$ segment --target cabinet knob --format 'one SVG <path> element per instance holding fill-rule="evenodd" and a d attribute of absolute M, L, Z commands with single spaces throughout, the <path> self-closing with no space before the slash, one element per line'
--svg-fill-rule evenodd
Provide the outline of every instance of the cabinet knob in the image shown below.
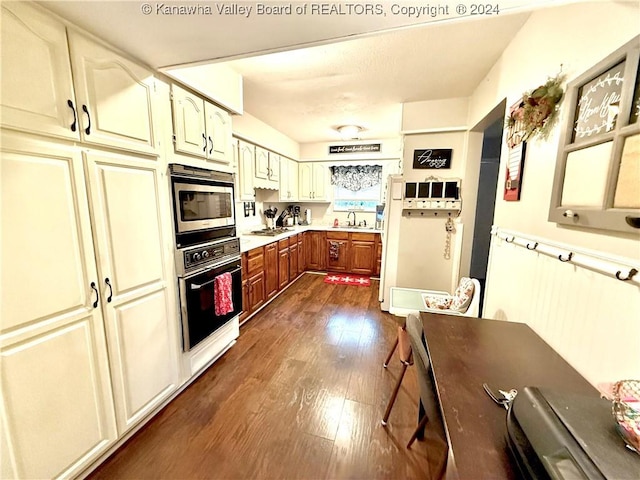
<path fill-rule="evenodd" d="M 203 133 L 202 132 L 202 136 L 204 143 L 203 147 L 203 151 L 206 155 L 207 147 L 207 139 L 205 134 Z"/>
<path fill-rule="evenodd" d="M 91 119 L 89 111 L 86 105 L 83 104 L 82 108 L 83 112 L 87 115 L 88 123 L 88 125 L 85 130 L 86 135 L 89 135 L 91 131 Z"/>
<path fill-rule="evenodd" d="M 71 99 L 68 99 L 67 104 L 71 109 L 73 113 L 73 122 L 70 127 L 71 131 L 74 132 L 76 131 L 77 120 L 77 116 L 75 108 L 73 103 Z"/>

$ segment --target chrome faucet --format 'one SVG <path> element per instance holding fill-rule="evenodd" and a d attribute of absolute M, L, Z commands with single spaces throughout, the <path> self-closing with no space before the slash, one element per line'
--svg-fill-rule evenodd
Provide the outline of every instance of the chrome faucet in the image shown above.
<path fill-rule="evenodd" d="M 347 221 L 349 226 L 356 226 L 356 215 L 355 211 L 349 211 L 348 215 L 347 216 Z M 353 223 L 352 225 L 349 221 L 349 217 L 352 213 L 353 215 Z"/>

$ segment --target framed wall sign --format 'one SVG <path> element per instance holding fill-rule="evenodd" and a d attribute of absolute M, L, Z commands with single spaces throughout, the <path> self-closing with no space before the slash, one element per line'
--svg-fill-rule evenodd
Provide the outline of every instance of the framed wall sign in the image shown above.
<path fill-rule="evenodd" d="M 451 168 L 452 149 L 420 149 L 418 150 L 414 150 L 413 165 L 413 169 L 447 169 Z"/>
<path fill-rule="evenodd" d="M 504 193 L 504 200 L 509 201 L 516 201 L 520 200 L 524 164 L 526 149 L 526 142 L 521 142 L 509 149 L 509 156 L 506 171 Z"/>
<path fill-rule="evenodd" d="M 381 152 L 381 144 L 377 143 L 378 144 L 368 144 L 346 145 L 333 145 L 329 146 L 329 154 L 357 153 L 364 153 Z"/>

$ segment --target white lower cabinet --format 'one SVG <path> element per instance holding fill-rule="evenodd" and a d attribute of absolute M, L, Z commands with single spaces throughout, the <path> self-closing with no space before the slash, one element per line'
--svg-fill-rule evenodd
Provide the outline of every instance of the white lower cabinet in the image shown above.
<path fill-rule="evenodd" d="M 3 135 L 0 168 L 2 212 L 2 270 L 0 344 L 2 389 L 0 402 L 2 478 L 74 477 L 102 455 L 115 441 L 178 388 L 178 333 L 175 319 L 168 315 L 171 291 L 164 255 L 162 206 L 166 203 L 156 162 L 93 151 L 80 153 L 80 149 L 26 136 Z"/>

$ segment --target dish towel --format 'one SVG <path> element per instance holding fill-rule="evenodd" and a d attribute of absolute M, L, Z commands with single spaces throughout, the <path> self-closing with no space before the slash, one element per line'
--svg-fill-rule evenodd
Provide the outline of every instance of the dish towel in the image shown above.
<path fill-rule="evenodd" d="M 340 243 L 338 242 L 330 241 L 329 246 L 329 255 L 331 260 L 338 260 L 339 258 L 339 251 Z"/>
<path fill-rule="evenodd" d="M 215 315 L 218 316 L 226 315 L 234 310 L 232 299 L 232 278 L 231 273 L 226 272 L 214 278 L 214 283 Z"/>

